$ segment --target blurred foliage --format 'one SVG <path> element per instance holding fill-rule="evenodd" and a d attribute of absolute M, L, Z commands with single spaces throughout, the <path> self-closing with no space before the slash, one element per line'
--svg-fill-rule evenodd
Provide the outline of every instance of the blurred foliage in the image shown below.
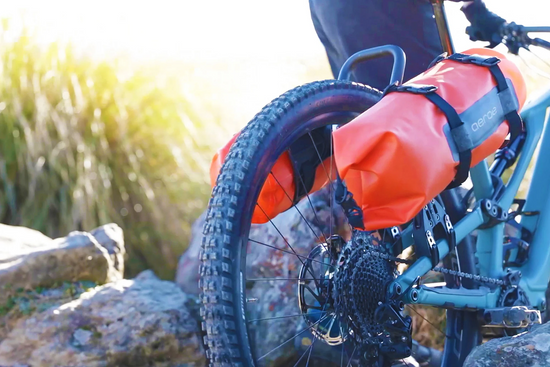
<path fill-rule="evenodd" d="M 207 128 L 190 105 L 176 83 L 167 82 L 162 85 L 154 78 L 143 72 L 126 70 L 115 63 L 97 62 L 75 56 L 70 46 L 53 43 L 46 47 L 39 47 L 28 33 L 12 34 L 4 21 L 0 45 L 0 222 L 34 228 L 52 237 L 63 236 L 74 230 L 89 230 L 109 222 L 115 222 L 123 228 L 128 252 L 126 267 L 129 278 L 147 267 L 163 278 L 172 280 L 178 258 L 187 246 L 191 223 L 205 207 L 211 190 L 206 180 L 212 148 L 207 144 Z"/>
<path fill-rule="evenodd" d="M 445 339 L 446 321 L 446 310 L 442 308 L 437 308 L 428 306 L 418 305 L 413 306 L 408 305 L 405 311 L 406 314 L 412 317 L 413 339 L 420 343 L 421 345 L 443 351 Z"/>

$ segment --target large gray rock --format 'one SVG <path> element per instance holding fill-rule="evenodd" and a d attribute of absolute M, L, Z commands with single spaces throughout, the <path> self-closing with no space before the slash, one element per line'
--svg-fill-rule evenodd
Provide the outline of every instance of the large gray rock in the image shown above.
<path fill-rule="evenodd" d="M 199 292 L 198 284 L 200 259 L 198 258 L 201 247 L 202 237 L 202 232 L 206 216 L 206 211 L 192 224 L 191 237 L 188 249 L 185 252 L 180 258 L 178 264 L 175 281 L 181 287 L 183 291 L 189 294 L 197 295 Z"/>
<path fill-rule="evenodd" d="M 123 230 L 116 223 L 110 223 L 92 230 L 90 233 L 97 241 L 100 245 L 106 249 L 113 262 L 114 267 L 122 276 L 124 273 L 124 257 L 126 253 L 125 248 Z"/>
<path fill-rule="evenodd" d="M 49 366 L 85 366 L 89 367 L 132 366 L 203 366 L 205 363 L 198 323 L 191 316 L 186 306 L 188 298 L 174 283 L 158 280 L 151 271 L 139 275 L 135 280 L 122 280 L 92 289 L 82 294 L 75 300 L 34 315 L 29 318 L 20 320 L 0 344 L 0 366 L 30 365 L 34 367 Z"/>
<path fill-rule="evenodd" d="M 19 288 L 28 289 L 39 287 L 51 287 L 65 281 L 91 281 L 98 284 L 102 284 L 122 279 L 123 275 L 123 267 L 124 245 L 122 231 L 117 225 L 112 224 L 101 227 L 89 233 L 83 232 L 72 232 L 66 238 L 52 239 L 34 230 L 22 227 L 15 227 L 0 224 L 0 305 Z"/>
<path fill-rule="evenodd" d="M 492 340 L 474 349 L 467 358 L 463 367 L 507 367 L 530 366 L 550 366 L 550 323 L 534 326 L 531 331 L 512 337 L 506 337 Z"/>

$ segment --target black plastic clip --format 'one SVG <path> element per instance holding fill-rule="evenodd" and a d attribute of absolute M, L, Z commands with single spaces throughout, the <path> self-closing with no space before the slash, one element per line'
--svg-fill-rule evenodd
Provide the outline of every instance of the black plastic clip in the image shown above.
<path fill-rule="evenodd" d="M 400 255 L 403 251 L 402 233 L 399 227 L 395 226 L 393 227 L 384 229 L 384 231 L 382 234 L 382 239 L 388 238 L 392 239 L 390 241 L 386 241 L 387 245 L 387 249 L 389 253 L 391 253 L 396 257 Z"/>
<path fill-rule="evenodd" d="M 446 59 L 448 55 L 447 52 L 445 52 L 439 55 L 429 64 L 428 69 L 430 69 L 440 62 Z"/>
<path fill-rule="evenodd" d="M 524 199 L 520 199 L 516 198 L 515 200 L 514 198 L 513 204 L 517 204 L 518 208 L 514 211 L 509 213 L 509 218 L 514 218 L 518 216 L 524 216 L 528 217 L 529 216 L 536 216 L 540 214 L 540 212 L 538 211 L 523 211 L 523 207 L 525 206 L 526 200 Z"/>
<path fill-rule="evenodd" d="M 445 238 L 449 245 L 449 250 L 452 251 L 456 246 L 456 235 L 452 224 L 448 215 L 445 211 L 443 204 L 436 200 L 431 200 L 413 220 L 413 234 L 415 245 L 415 251 L 419 257 L 426 256 L 430 258 L 432 263 L 432 267 L 436 267 L 440 260 L 439 250 L 437 246 L 436 239 Z"/>
<path fill-rule="evenodd" d="M 448 57 L 449 60 L 457 61 L 459 62 L 472 64 L 480 66 L 488 66 L 486 67 L 497 65 L 501 60 L 496 57 L 486 57 L 475 55 L 469 55 L 456 53 Z"/>
<path fill-rule="evenodd" d="M 435 86 L 431 85 L 415 84 L 407 84 L 403 85 L 393 84 L 389 84 L 383 92 L 383 96 L 391 92 L 406 92 L 416 94 L 421 94 L 425 95 L 426 94 L 433 93 L 439 89 Z"/>
<path fill-rule="evenodd" d="M 449 252 L 453 251 L 456 247 L 456 234 L 453 226 L 450 219 L 449 215 L 445 214 L 444 218 L 448 244 L 449 248 Z"/>
<path fill-rule="evenodd" d="M 334 193 L 335 198 L 335 202 L 341 206 L 344 211 L 349 223 L 352 227 L 357 228 L 364 229 L 363 216 L 361 209 L 358 205 L 353 197 L 353 195 L 347 188 L 344 182 L 337 176 L 336 185 L 336 189 Z"/>
<path fill-rule="evenodd" d="M 523 266 L 527 262 L 529 255 L 529 250 L 530 246 L 529 243 L 521 239 L 513 237 L 505 236 L 504 240 L 503 249 L 504 259 L 503 257 L 504 266 L 509 267 L 518 267 Z M 515 256 L 512 258 L 514 251 L 515 249 Z"/>

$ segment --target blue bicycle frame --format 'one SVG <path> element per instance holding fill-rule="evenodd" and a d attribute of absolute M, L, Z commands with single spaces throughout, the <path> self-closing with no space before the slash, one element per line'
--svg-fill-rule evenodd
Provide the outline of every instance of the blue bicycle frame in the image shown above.
<path fill-rule="evenodd" d="M 550 90 L 531 100 L 525 105 L 521 114 L 526 130 L 525 140 L 515 169 L 497 203 L 502 208 L 507 211 L 512 205 L 519 188 L 540 141 L 539 153 L 535 163 L 533 175 L 523 211 L 539 212 L 538 216 L 522 216 L 519 223 L 534 234 L 529 249 L 529 257 L 526 263 L 519 268 L 510 267 L 505 269 L 503 265 L 503 254 L 504 222 L 486 229 L 478 228 L 489 220 L 480 207 L 481 200 L 492 198 L 494 186 L 486 159 L 471 169 L 470 174 L 477 206 L 455 225 L 457 244 L 473 232 L 477 231 L 476 255 L 479 261 L 479 271 L 481 276 L 500 279 L 504 277 L 508 271 L 520 270 L 521 276 L 519 286 L 525 291 L 531 305 L 541 311 L 545 311 L 546 305 L 545 293 L 550 276 L 550 160 L 544 159 L 544 153 L 550 151 L 550 131 L 548 127 L 550 100 Z M 425 257 L 419 259 L 394 281 L 406 290 L 404 297 L 406 302 L 461 309 L 484 309 L 495 308 L 501 291 L 500 287 L 475 289 L 436 287 L 426 286 L 412 287 L 413 283 L 433 268 L 431 260 Z M 433 5 L 442 47 L 449 53 L 454 52 L 443 7 L 443 0 L 431 0 Z M 443 239 L 437 243 L 440 257 L 444 258 L 449 252 L 449 244 Z M 524 27 L 522 32 L 549 32 L 550 27 Z M 411 231 L 405 231 L 403 239 L 404 247 L 411 245 L 413 241 Z M 535 38 L 530 43 L 550 48 L 548 42 Z M 395 65 L 405 61 L 398 60 L 401 55 L 395 53 L 394 57 Z"/>
<path fill-rule="evenodd" d="M 480 203 L 483 199 L 492 199 L 494 188 L 492 177 L 486 159 L 471 169 L 470 175 L 476 200 L 476 206 L 454 226 L 458 247 L 463 239 L 474 231 L 477 231 L 476 255 L 479 261 L 479 275 L 491 278 L 502 279 L 510 271 L 520 270 L 522 276 L 518 285 L 525 291 L 531 305 L 541 311 L 545 310 L 545 294 L 550 276 L 550 160 L 545 159 L 544 154 L 550 151 L 550 131 L 548 127 L 550 100 L 550 89 L 537 98 L 528 101 L 521 113 L 526 132 L 525 140 L 515 169 L 502 194 L 496 202 L 504 210 L 508 211 L 512 204 L 540 141 L 540 147 L 526 201 L 523 211 L 540 212 L 536 216 L 521 217 L 520 224 L 534 234 L 529 249 L 529 259 L 521 268 L 503 267 L 503 244 L 505 223 L 501 223 L 486 229 L 480 229 L 489 219 L 482 211 Z M 495 308 L 501 291 L 500 287 L 481 287 L 477 289 L 451 288 L 428 285 L 413 286 L 416 281 L 432 269 L 432 261 L 427 256 L 418 259 L 401 275 L 391 284 L 391 290 L 397 283 L 404 291 L 403 299 L 407 303 L 415 303 L 427 305 L 470 310 Z M 362 62 L 390 54 L 394 61 L 390 83 L 401 83 L 405 63 L 405 54 L 398 46 L 386 45 L 358 52 L 349 58 L 342 67 L 338 79 L 349 81 L 353 67 Z M 431 0 L 434 10 L 442 47 L 450 54 L 454 51 L 443 7 L 443 0 Z M 403 249 L 413 245 L 412 231 L 410 227 L 402 232 Z M 449 246 L 446 240 L 439 240 L 437 244 L 441 260 L 449 253 Z M 523 32 L 550 32 L 550 27 L 522 27 Z M 549 42 L 536 38 L 531 40 L 531 45 L 540 45 L 550 50 Z"/>
<path fill-rule="evenodd" d="M 545 156 L 540 153 L 536 163 L 524 210 L 529 211 L 539 211 L 539 215 L 521 218 L 520 224 L 535 234 L 529 250 L 529 260 L 520 268 L 507 268 L 521 271 L 520 287 L 525 291 L 531 304 L 541 310 L 545 309 L 545 293 L 550 275 L 550 190 L 550 160 L 539 159 Z M 479 260 L 480 275 L 495 278 L 501 278 L 507 273 L 503 266 L 503 250 L 504 222 L 486 230 L 477 228 L 490 219 L 484 215 L 479 204 L 482 199 L 491 197 L 493 193 L 493 185 L 487 162 L 483 161 L 471 169 L 470 173 L 476 199 L 478 203 L 455 227 L 457 243 L 477 229 L 477 240 L 476 253 Z M 407 291 L 405 295 L 406 302 L 438 306 L 477 309 L 495 308 L 500 292 L 500 286 L 493 290 L 483 287 L 473 290 L 461 288 L 457 289 L 423 286 L 416 288 L 410 287 L 416 279 L 432 269 L 431 259 L 424 257 L 419 259 L 394 281 Z M 549 121 L 550 90 L 526 104 L 521 114 L 526 128 L 526 139 L 516 167 L 501 197 L 496 203 L 503 208 L 510 208 L 542 135 L 539 152 L 546 152 L 550 150 L 550 130 L 545 128 Z M 449 253 L 449 245 L 444 239 L 437 243 L 441 259 Z M 405 230 L 403 234 L 404 247 L 411 245 L 413 241 L 410 231 Z"/>

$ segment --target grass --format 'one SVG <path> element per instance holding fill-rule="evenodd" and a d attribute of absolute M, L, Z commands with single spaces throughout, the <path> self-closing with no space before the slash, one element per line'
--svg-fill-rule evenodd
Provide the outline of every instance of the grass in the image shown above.
<path fill-rule="evenodd" d="M 8 23 L 4 22 L 0 42 L 0 172 L 0 222 L 34 228 L 52 237 L 63 236 L 74 230 L 89 230 L 106 223 L 115 222 L 123 228 L 129 256 L 126 263 L 127 276 L 132 276 L 144 269 L 151 269 L 162 278 L 173 279 L 178 257 L 187 246 L 191 223 L 205 207 L 211 189 L 206 180 L 212 148 L 209 140 L 204 138 L 214 127 L 202 122 L 197 113 L 177 84 L 155 78 L 148 73 L 128 70 L 115 63 L 97 62 L 74 56 L 70 46 L 53 43 L 45 48 L 38 47 L 31 36 L 23 31 L 14 37 L 9 31 Z"/>

